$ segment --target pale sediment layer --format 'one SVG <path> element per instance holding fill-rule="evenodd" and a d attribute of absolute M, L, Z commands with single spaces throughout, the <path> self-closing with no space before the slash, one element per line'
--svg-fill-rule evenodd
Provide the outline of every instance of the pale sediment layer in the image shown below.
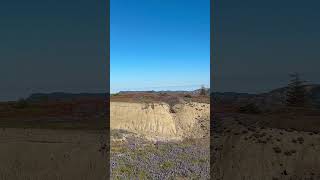
<path fill-rule="evenodd" d="M 111 102 L 110 107 L 110 112 L 111 120 L 110 125 L 111 129 L 121 129 L 135 133 L 144 136 L 149 139 L 157 139 L 161 140 L 176 139 L 181 139 L 185 137 L 202 137 L 204 132 L 196 131 L 194 129 L 199 127 L 199 121 L 209 121 L 210 108 L 210 104 L 198 103 L 185 103 L 177 104 L 171 107 L 169 104 L 163 103 L 154 103 L 150 104 L 139 103 L 117 102 Z"/>

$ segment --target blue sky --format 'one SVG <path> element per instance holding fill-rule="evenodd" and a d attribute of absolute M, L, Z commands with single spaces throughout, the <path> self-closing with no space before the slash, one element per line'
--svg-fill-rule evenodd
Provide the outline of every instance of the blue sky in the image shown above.
<path fill-rule="evenodd" d="M 148 90 L 153 89 L 158 90 L 191 89 L 198 88 L 199 84 L 209 86 L 210 76 L 210 17 L 209 0 L 137 0 L 133 1 L 125 0 L 110 0 L 110 61 L 111 59 L 110 74 L 111 92 L 115 92 L 121 90 Z"/>

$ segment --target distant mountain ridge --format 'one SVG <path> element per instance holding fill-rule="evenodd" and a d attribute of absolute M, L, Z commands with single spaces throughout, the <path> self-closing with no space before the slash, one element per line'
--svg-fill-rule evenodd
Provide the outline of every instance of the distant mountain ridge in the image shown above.
<path fill-rule="evenodd" d="M 177 91 L 170 90 L 154 91 L 120 91 L 119 94 L 127 94 L 138 93 L 136 94 L 141 93 L 166 93 L 183 94 L 199 94 L 201 90 L 202 89 L 198 89 L 189 91 L 185 90 L 175 90 Z M 209 94 L 210 90 L 210 88 L 205 88 L 206 93 Z"/>
<path fill-rule="evenodd" d="M 26 100 L 29 101 L 69 101 L 82 98 L 91 99 L 100 99 L 108 97 L 108 94 L 106 93 L 72 93 L 58 92 L 55 92 L 51 93 L 35 93 L 30 95 Z"/>
<path fill-rule="evenodd" d="M 211 93 L 211 97 L 215 103 L 243 104 L 244 103 L 252 103 L 256 104 L 260 106 L 266 106 L 283 105 L 286 101 L 286 94 L 288 87 L 281 87 L 283 88 L 278 88 L 271 91 L 265 93 L 253 94 L 246 93 L 226 92 L 215 92 Z M 306 90 L 306 99 L 310 104 L 315 105 L 320 107 L 320 85 L 316 84 L 312 84 L 308 85 L 303 86 Z"/>
<path fill-rule="evenodd" d="M 30 95 L 26 100 L 35 102 L 36 101 L 69 101 L 77 99 L 97 99 L 108 98 L 109 94 L 110 93 L 72 93 L 58 92 L 55 92 L 51 93 L 35 93 Z M 129 94 L 133 93 L 137 94 L 142 93 L 163 93 L 190 94 L 196 94 L 200 93 L 200 89 L 196 89 L 198 90 L 190 91 L 121 91 L 117 94 Z M 209 88 L 206 88 L 206 91 L 208 95 L 209 93 Z"/>
<path fill-rule="evenodd" d="M 254 103 L 260 106 L 266 106 L 283 105 L 286 100 L 286 95 L 287 87 L 278 88 L 273 90 L 269 92 L 256 94 L 245 93 L 229 92 L 212 92 L 211 97 L 214 103 L 240 104 L 247 103 Z M 87 98 L 88 99 L 105 99 L 109 97 L 109 93 L 73 93 L 55 92 L 53 93 L 36 93 L 29 96 L 26 100 L 29 101 L 41 101 L 45 100 L 50 101 L 64 101 Z M 320 107 L 320 84 L 312 84 L 310 85 L 305 85 L 307 99 L 311 104 L 315 104 Z M 139 93 L 169 93 L 186 94 L 190 94 L 195 95 L 200 93 L 201 89 L 197 89 L 192 91 L 122 91 L 118 94 Z M 206 92 L 209 93 L 210 89 L 206 87 Z"/>

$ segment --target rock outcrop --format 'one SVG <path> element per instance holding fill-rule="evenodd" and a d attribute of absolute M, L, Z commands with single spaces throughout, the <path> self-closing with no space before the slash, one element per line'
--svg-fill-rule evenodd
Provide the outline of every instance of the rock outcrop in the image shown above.
<path fill-rule="evenodd" d="M 209 124 L 210 108 L 210 104 L 200 103 L 182 103 L 171 106 L 166 103 L 151 103 L 147 104 L 143 103 L 115 102 L 110 102 L 110 129 L 121 129 L 141 135 L 149 139 L 165 140 L 174 139 L 181 139 L 187 137 L 203 137 L 206 132 L 200 131 L 195 131 L 195 128 L 200 127 L 199 123 L 204 123 Z"/>

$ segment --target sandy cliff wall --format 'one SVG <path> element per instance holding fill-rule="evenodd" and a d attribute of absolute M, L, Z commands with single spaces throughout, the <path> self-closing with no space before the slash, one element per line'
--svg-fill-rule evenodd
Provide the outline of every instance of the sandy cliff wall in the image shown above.
<path fill-rule="evenodd" d="M 143 135 L 149 138 L 154 138 L 177 139 L 181 139 L 182 137 L 191 136 L 189 135 L 195 136 L 195 131 L 193 131 L 195 127 L 198 127 L 199 120 L 205 120 L 209 121 L 209 114 L 210 104 L 194 103 L 188 103 L 178 104 L 172 107 L 165 103 L 158 103 L 148 104 L 138 103 L 116 102 L 111 102 L 110 106 L 110 110 L 111 120 L 110 125 L 111 129 L 122 129 L 139 134 Z"/>

